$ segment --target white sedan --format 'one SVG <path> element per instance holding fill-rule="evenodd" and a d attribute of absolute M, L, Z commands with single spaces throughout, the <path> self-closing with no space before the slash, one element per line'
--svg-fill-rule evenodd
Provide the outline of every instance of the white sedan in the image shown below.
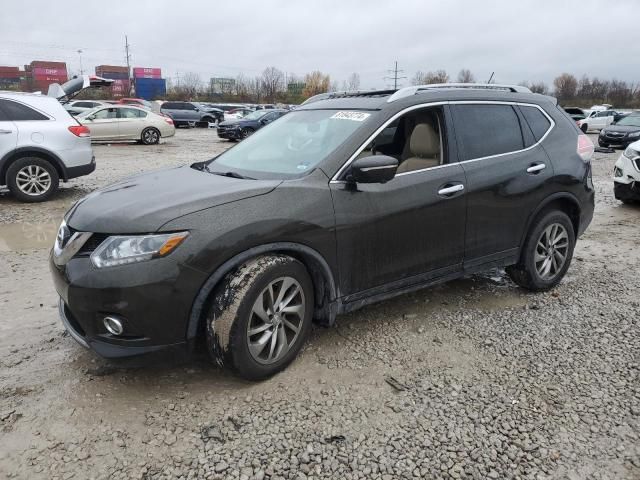
<path fill-rule="evenodd" d="M 81 124 L 89 128 L 92 141 L 137 141 L 147 145 L 158 144 L 161 137 L 169 137 L 175 135 L 175 127 L 173 121 L 170 117 L 130 105 L 112 105 L 107 107 L 100 107 L 81 114 L 76 117 Z"/>

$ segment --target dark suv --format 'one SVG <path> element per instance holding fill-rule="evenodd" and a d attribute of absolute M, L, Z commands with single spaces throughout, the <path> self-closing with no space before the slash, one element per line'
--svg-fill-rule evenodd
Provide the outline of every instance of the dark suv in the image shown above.
<path fill-rule="evenodd" d="M 560 282 L 569 267 L 577 237 L 589 226 L 594 210 L 594 191 L 591 175 L 592 144 L 553 98 L 528 92 L 524 87 L 472 85 L 414 86 L 395 91 L 327 95 L 313 99 L 212 160 L 138 176 L 87 195 L 69 210 L 59 231 L 50 262 L 64 324 L 75 340 L 107 357 L 134 355 L 170 347 L 192 346 L 201 335 L 216 361 L 231 367 L 246 378 L 262 379 L 284 368 L 297 355 L 314 321 L 331 326 L 337 315 L 394 296 L 490 268 L 505 267 L 516 284 L 534 291 L 548 290 Z"/>
<path fill-rule="evenodd" d="M 219 121 L 221 117 L 218 112 L 212 112 L 204 110 L 195 104 L 190 102 L 176 102 L 170 101 L 162 104 L 160 111 L 163 114 L 171 117 L 176 127 L 181 126 L 190 125 L 195 126 L 199 125 L 204 126 L 209 123 L 213 124 Z"/>

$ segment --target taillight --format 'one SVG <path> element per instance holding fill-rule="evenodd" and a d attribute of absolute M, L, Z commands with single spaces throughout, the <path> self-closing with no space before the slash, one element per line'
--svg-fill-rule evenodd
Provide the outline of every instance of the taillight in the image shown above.
<path fill-rule="evenodd" d="M 590 161 L 592 156 L 594 152 L 594 145 L 588 136 L 584 134 L 578 135 L 577 150 L 578 155 L 582 158 L 583 161 L 588 162 Z"/>
<path fill-rule="evenodd" d="M 168 124 L 173 125 L 174 123 L 172 119 L 172 118 L 167 116 L 167 117 L 164 118 L 164 119 Z"/>
<path fill-rule="evenodd" d="M 90 137 L 90 132 L 89 128 L 83 125 L 78 125 L 76 126 L 70 126 L 69 125 L 68 130 L 76 136 L 85 138 L 86 137 Z"/>

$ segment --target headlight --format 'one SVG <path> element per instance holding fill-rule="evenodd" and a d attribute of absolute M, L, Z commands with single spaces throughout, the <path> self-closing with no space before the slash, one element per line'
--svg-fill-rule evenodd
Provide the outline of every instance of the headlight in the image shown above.
<path fill-rule="evenodd" d="M 635 138 L 640 137 L 640 131 L 636 132 L 630 133 L 627 135 L 631 138 Z"/>
<path fill-rule="evenodd" d="M 188 232 L 180 232 L 176 233 L 153 235 L 119 236 L 112 236 L 107 238 L 91 255 L 91 260 L 94 265 L 99 268 L 135 263 L 165 256 L 172 252 L 188 236 Z"/>
<path fill-rule="evenodd" d="M 623 154 L 626 158 L 631 159 L 633 159 L 639 156 L 640 154 L 640 153 L 630 147 L 627 147 L 624 152 Z"/>

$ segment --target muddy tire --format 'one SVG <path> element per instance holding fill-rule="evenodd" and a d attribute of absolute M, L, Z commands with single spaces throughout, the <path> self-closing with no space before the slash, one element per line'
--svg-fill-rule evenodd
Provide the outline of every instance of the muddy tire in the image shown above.
<path fill-rule="evenodd" d="M 519 264 L 507 267 L 506 271 L 514 282 L 524 288 L 534 291 L 545 291 L 554 287 L 561 281 L 569 267 L 571 262 L 575 245 L 575 232 L 570 218 L 563 211 L 553 210 L 542 214 L 538 219 L 527 236 Z"/>
<path fill-rule="evenodd" d="M 8 168 L 6 177 L 7 185 L 14 197 L 23 202 L 41 202 L 50 198 L 59 187 L 59 176 L 55 167 L 49 162 L 41 158 L 35 157 L 24 157 L 13 162 Z"/>
<path fill-rule="evenodd" d="M 293 361 L 305 341 L 311 328 L 314 302 L 314 294 L 312 282 L 304 265 L 291 257 L 280 255 L 267 255 L 251 260 L 225 278 L 216 291 L 206 321 L 207 348 L 217 364 L 230 368 L 243 378 L 251 380 L 265 379 L 280 371 Z"/>

